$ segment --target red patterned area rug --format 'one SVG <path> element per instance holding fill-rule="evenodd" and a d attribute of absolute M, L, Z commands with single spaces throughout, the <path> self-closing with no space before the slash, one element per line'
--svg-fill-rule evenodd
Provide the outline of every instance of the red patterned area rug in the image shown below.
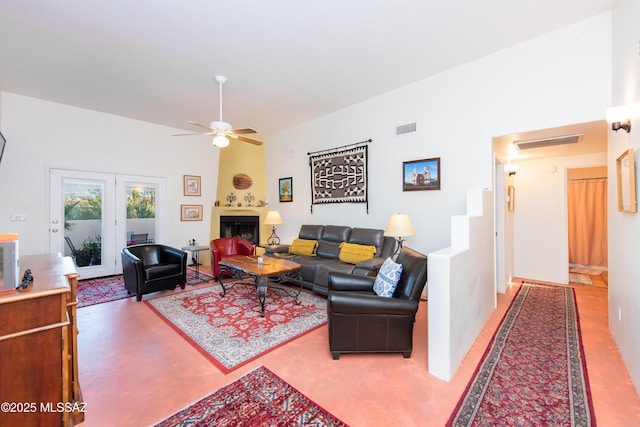
<path fill-rule="evenodd" d="M 525 282 L 519 290 L 496 332 L 465 392 L 446 426 L 596 426 L 583 350 L 574 290 L 568 287 L 548 286 Z"/>
<path fill-rule="evenodd" d="M 219 284 L 190 291 L 162 296 L 145 301 L 153 310 L 223 372 L 227 373 L 284 344 L 325 324 L 327 320 L 325 298 L 304 291 L 299 294 L 300 305 L 296 304 L 295 298 L 277 289 L 269 288 L 265 299 L 265 317 L 261 317 L 261 311 L 255 286 L 251 284 L 239 284 L 227 291 L 225 297 L 220 297 L 221 289 Z"/>
<path fill-rule="evenodd" d="M 77 290 L 78 308 L 84 307 L 126 298 L 130 296 L 125 288 L 122 275 L 111 276 L 92 279 L 79 280 Z M 206 281 L 213 280 L 213 276 L 201 271 L 198 278 L 195 277 L 195 271 L 191 268 L 187 268 L 187 284 L 192 285 L 203 283 Z"/>
<path fill-rule="evenodd" d="M 158 423 L 156 427 L 219 426 L 348 426 L 318 405 L 265 367 L 259 367 L 239 379 Z"/>

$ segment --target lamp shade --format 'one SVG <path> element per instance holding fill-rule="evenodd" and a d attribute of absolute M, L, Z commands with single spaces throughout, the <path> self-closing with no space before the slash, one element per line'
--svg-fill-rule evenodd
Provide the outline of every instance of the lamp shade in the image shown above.
<path fill-rule="evenodd" d="M 624 122 L 629 119 L 631 114 L 629 106 L 622 105 L 624 106 L 616 106 L 608 108 L 605 113 L 606 121 L 610 124 L 618 122 Z"/>
<path fill-rule="evenodd" d="M 267 214 L 264 221 L 264 224 L 269 225 L 273 225 L 280 224 L 284 223 L 278 211 L 272 210 L 267 213 Z"/>
<path fill-rule="evenodd" d="M 414 228 L 408 216 L 409 215 L 397 213 L 392 215 L 389 220 L 384 233 L 385 236 L 403 237 L 410 236 L 414 236 L 416 233 Z"/>

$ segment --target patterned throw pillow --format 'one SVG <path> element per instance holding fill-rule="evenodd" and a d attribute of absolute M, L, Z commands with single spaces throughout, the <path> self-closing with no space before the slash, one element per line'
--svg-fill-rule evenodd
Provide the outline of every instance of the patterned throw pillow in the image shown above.
<path fill-rule="evenodd" d="M 340 249 L 339 258 L 342 262 L 353 264 L 356 264 L 361 261 L 367 260 L 373 258 L 376 252 L 376 247 L 364 245 L 354 244 L 344 242 L 339 245 Z"/>
<path fill-rule="evenodd" d="M 396 263 L 390 257 L 385 260 L 380 269 L 375 280 L 373 289 L 376 294 L 383 297 L 392 297 L 401 276 L 403 268 L 402 264 Z"/>
<path fill-rule="evenodd" d="M 318 240 L 298 239 L 294 239 L 288 250 L 289 253 L 299 255 L 304 255 L 315 256 L 315 251 L 318 244 Z"/>

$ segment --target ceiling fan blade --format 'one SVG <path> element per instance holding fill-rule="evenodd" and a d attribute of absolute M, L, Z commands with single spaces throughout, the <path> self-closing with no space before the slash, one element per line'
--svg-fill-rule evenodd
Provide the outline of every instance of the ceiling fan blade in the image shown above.
<path fill-rule="evenodd" d="M 176 134 L 171 135 L 173 136 L 191 136 L 214 135 L 214 133 L 212 132 L 205 132 L 203 133 L 194 133 Z"/>
<path fill-rule="evenodd" d="M 236 138 L 242 141 L 246 142 L 259 146 L 263 144 L 263 143 L 264 142 L 253 139 L 237 135 Z"/>
<path fill-rule="evenodd" d="M 212 130 L 210 128 L 199 123 L 192 121 L 187 121 L 187 123 L 203 128 L 208 130 Z"/>
<path fill-rule="evenodd" d="M 242 129 L 233 129 L 232 132 L 237 135 L 243 134 L 256 133 L 258 132 L 253 129 L 249 128 L 244 128 Z"/>

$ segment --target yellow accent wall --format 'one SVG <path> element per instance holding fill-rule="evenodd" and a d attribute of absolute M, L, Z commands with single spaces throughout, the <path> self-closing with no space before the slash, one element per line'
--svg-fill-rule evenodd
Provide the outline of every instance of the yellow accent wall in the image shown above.
<path fill-rule="evenodd" d="M 237 207 L 237 203 L 241 203 L 243 208 L 248 206 L 245 198 L 250 192 L 255 198 L 250 204 L 257 207 L 260 200 L 264 201 L 266 193 L 266 171 L 264 151 L 264 145 L 258 146 L 248 143 L 231 139 L 230 146 L 220 149 L 218 180 L 216 196 L 216 200 L 220 201 L 221 205 L 227 203 L 227 195 L 234 193 L 236 197 L 233 206 Z M 235 189 L 233 183 L 233 177 L 237 174 L 246 174 L 252 179 L 253 183 L 248 189 Z"/>

